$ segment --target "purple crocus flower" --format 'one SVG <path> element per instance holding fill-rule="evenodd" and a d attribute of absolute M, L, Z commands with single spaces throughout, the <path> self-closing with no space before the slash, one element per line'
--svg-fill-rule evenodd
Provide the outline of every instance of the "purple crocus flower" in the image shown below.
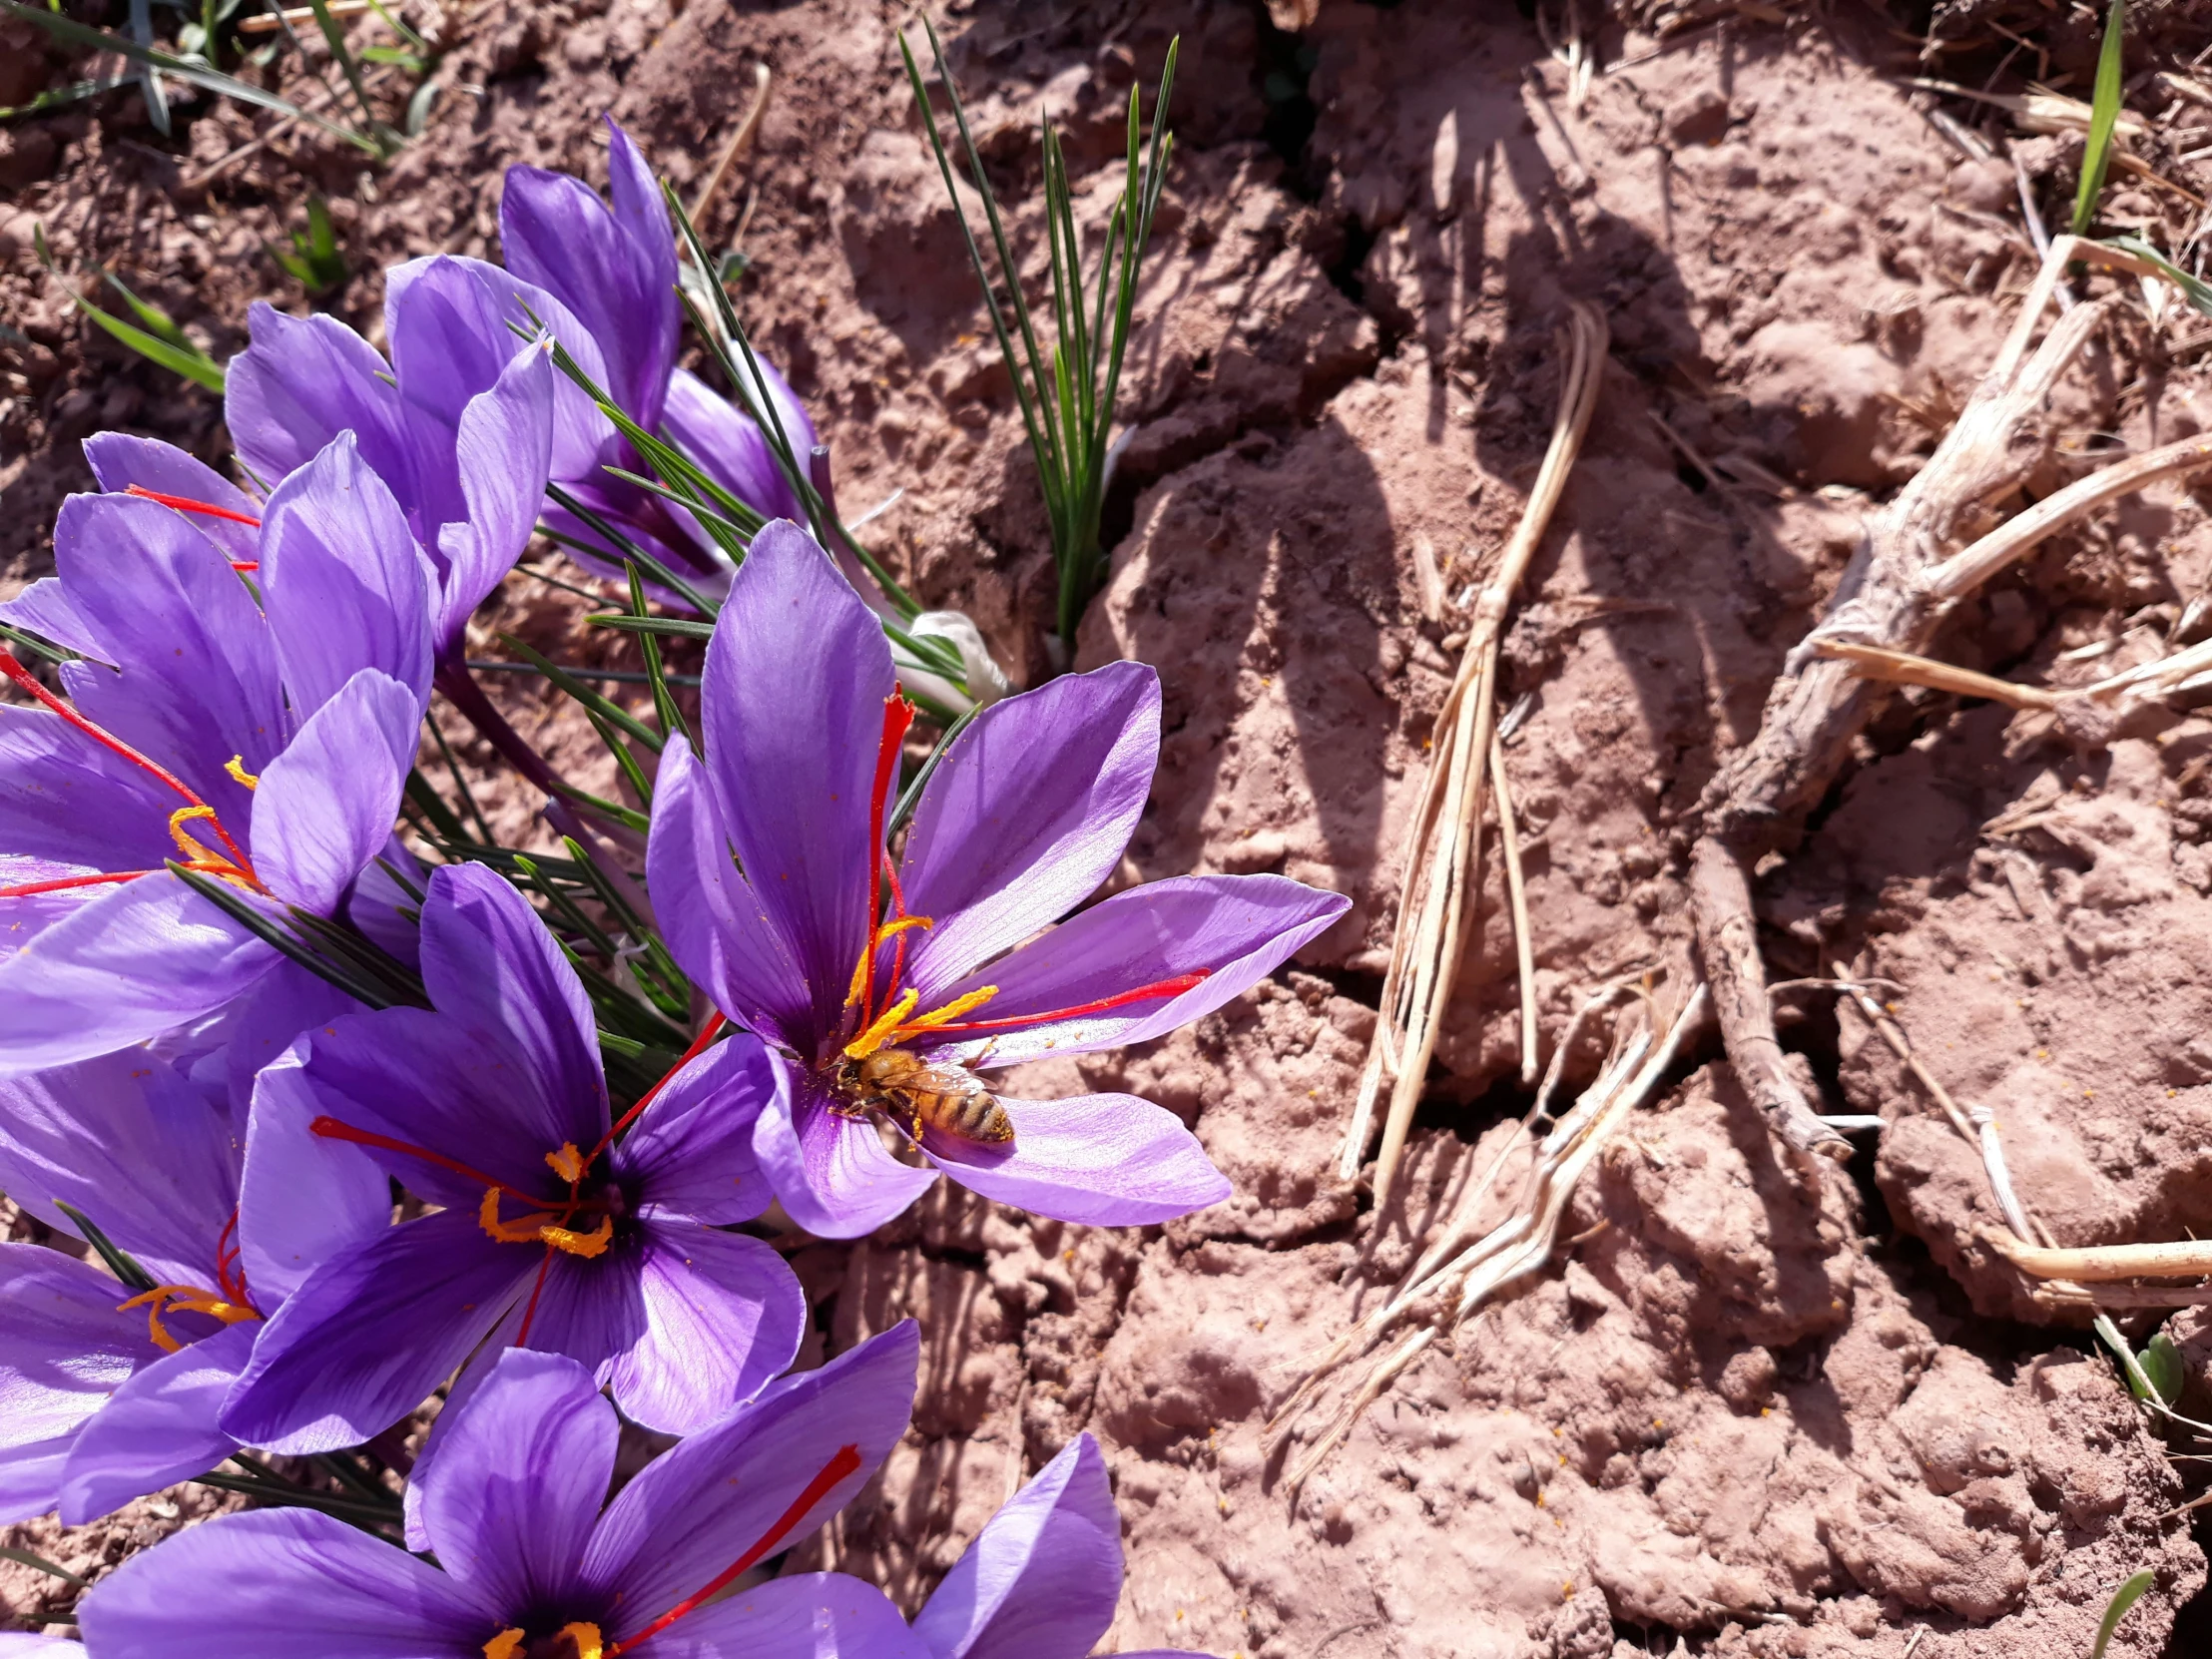
<path fill-rule="evenodd" d="M 69 1639 L 41 1634 L 0 1632 L 0 1659 L 85 1659 L 86 1651 L 81 1643 Z"/>
<path fill-rule="evenodd" d="M 188 1530 L 127 1563 L 84 1598 L 78 1614 L 93 1651 L 184 1659 L 931 1659 L 875 1587 L 834 1572 L 774 1579 L 711 1601 L 750 1568 L 813 1531 L 861 1488 L 902 1435 L 909 1420 L 919 1342 L 907 1322 L 814 1371 L 784 1381 L 649 1464 L 600 1512 L 615 1466 L 619 1423 L 586 1369 L 562 1356 L 508 1350 L 469 1400 L 449 1409 L 455 1420 L 436 1466 L 419 1472 L 427 1540 L 444 1570 L 319 1514 L 288 1508 L 225 1516 Z"/>
<path fill-rule="evenodd" d="M 1061 920 L 1112 873 L 1145 804 L 1158 750 L 1158 683 L 1151 668 L 1119 663 L 990 706 L 954 744 L 926 786 L 900 858 L 884 851 L 885 805 L 911 710 L 896 693 L 889 653 L 875 619 L 815 543 L 793 525 L 776 523 L 757 535 L 709 645 L 703 694 L 705 758 L 677 738 L 663 755 L 648 854 L 649 880 L 672 954 L 718 1007 L 774 1044 L 790 1084 L 760 1116 L 753 1143 L 788 1213 L 818 1235 L 857 1237 L 904 1209 L 941 1171 L 984 1196 L 1064 1220 L 1109 1226 L 1159 1222 L 1225 1198 L 1230 1188 L 1174 1114 L 1137 1097 L 1110 1093 L 1051 1102 L 988 1099 L 965 1069 L 1143 1042 L 1203 1015 L 1253 985 L 1344 912 L 1348 900 L 1275 875 L 1198 876 L 1151 882 Z M 919 1151 L 914 1165 L 886 1150 L 879 1120 Z"/>
<path fill-rule="evenodd" d="M 449 653 L 488 584 L 446 578 L 445 540 L 458 524 L 476 523 L 475 559 L 453 563 L 502 575 L 524 548 L 548 477 L 703 592 L 719 593 L 732 567 L 692 515 L 605 472 L 609 464 L 644 473 L 641 459 L 585 394 L 563 376 L 543 394 L 525 364 L 516 330 L 543 328 L 642 427 L 665 436 L 738 497 L 770 517 L 801 510 L 764 431 L 742 410 L 675 363 L 681 320 L 673 226 L 650 170 L 627 136 L 610 122 L 613 210 L 578 179 L 521 167 L 509 169 L 500 218 L 507 268 L 445 255 L 402 264 L 386 276 L 385 320 L 391 363 L 345 324 L 323 314 L 296 319 L 263 303 L 251 308 L 252 345 L 229 365 L 225 412 L 242 460 L 258 474 L 280 475 L 340 430 L 356 430 L 364 453 L 402 500 L 415 534 L 440 562 L 440 649 Z M 803 466 L 819 440 L 815 427 L 783 378 L 764 363 L 755 399 L 772 403 Z M 488 472 L 472 466 L 472 455 L 507 454 L 526 432 L 545 465 Z M 580 542 L 597 543 L 597 533 L 562 509 L 547 509 L 545 522 Z M 622 575 L 613 549 L 603 560 L 579 554 L 603 573 Z"/>
<path fill-rule="evenodd" d="M 429 593 L 423 559 L 392 497 L 344 433 L 278 484 L 262 511 L 207 467 L 165 444 L 110 435 L 86 445 L 106 493 L 71 496 L 55 530 L 56 577 L 37 582 L 0 615 L 81 655 L 60 667 L 65 702 L 0 652 L 0 669 L 43 707 L 0 706 L 0 1072 L 57 1065 L 105 1053 L 203 1017 L 240 996 L 283 959 L 273 946 L 170 875 L 164 864 L 177 858 L 280 916 L 288 905 L 326 917 L 347 912 L 390 839 L 430 681 Z"/>
<path fill-rule="evenodd" d="M 261 301 L 251 308 L 252 345 L 226 371 L 226 417 L 240 461 L 256 477 L 291 474 L 344 433 L 388 489 L 408 535 L 419 545 L 430 579 L 428 609 L 434 655 L 442 663 L 458 655 L 469 616 L 514 565 L 533 535 L 545 484 L 556 463 L 583 465 L 613 431 L 554 368 L 546 341 L 518 339 L 505 322 L 522 317 L 513 295 L 489 288 L 462 262 L 434 261 L 398 269 L 386 280 L 396 378 L 373 347 L 336 319 L 320 313 L 296 319 Z M 534 293 L 565 342 L 582 336 L 572 317 Z M 586 342 L 571 347 L 583 362 L 597 360 Z"/>
<path fill-rule="evenodd" d="M 665 1432 L 690 1432 L 748 1398 L 792 1361 L 807 1313 L 796 1277 L 766 1242 L 720 1229 L 760 1214 L 769 1196 L 749 1143 L 755 1116 L 781 1089 L 781 1076 L 755 1040 L 741 1037 L 695 1052 L 618 1125 L 612 1121 L 590 1005 L 578 977 L 527 902 L 486 866 L 445 865 L 431 876 L 421 916 L 421 972 L 435 1010 L 393 1008 L 331 1021 L 308 1032 L 280 1093 L 265 1089 L 257 1102 L 251 1159 L 268 1181 L 248 1184 L 246 1212 L 314 1206 L 324 1160 L 354 1146 L 439 1212 L 392 1227 L 321 1262 L 268 1326 L 221 1418 L 228 1432 L 282 1452 L 322 1451 L 364 1440 L 411 1410 L 488 1340 L 568 1355 L 592 1369 L 633 1419 Z"/>
<path fill-rule="evenodd" d="M 249 1095 L 257 1068 L 281 1052 L 298 1026 L 351 1004 L 319 979 L 287 964 L 220 1022 L 214 1048 L 183 1040 L 175 1053 L 135 1049 L 0 1083 L 0 1185 L 20 1207 L 65 1235 L 77 1231 L 62 1204 L 81 1212 L 158 1282 L 140 1293 L 62 1251 L 26 1244 L 0 1244 L 0 1523 L 58 1509 L 64 1524 L 83 1524 L 139 1496 L 210 1469 L 239 1446 L 217 1423 L 221 1404 L 244 1367 L 264 1317 L 279 1307 L 317 1253 L 388 1226 L 389 1191 L 374 1169 L 335 1169 L 317 1184 L 312 1210 L 267 1212 L 242 1226 L 238 1199 Z"/>
<path fill-rule="evenodd" d="M 1084 1659 L 1113 1624 L 1123 1573 L 1122 1535 L 1103 1456 L 1093 1436 L 1084 1431 L 993 1516 L 932 1594 L 912 1625 L 933 1659 Z M 1148 1650 L 1122 1659 L 1195 1659 L 1169 1650 Z"/>

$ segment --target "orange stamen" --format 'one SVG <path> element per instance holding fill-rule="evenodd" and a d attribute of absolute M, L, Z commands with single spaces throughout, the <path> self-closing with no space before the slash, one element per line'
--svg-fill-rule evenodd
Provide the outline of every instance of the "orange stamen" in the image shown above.
<path fill-rule="evenodd" d="M 0 649 L 0 672 L 43 706 L 114 753 L 146 771 L 186 801 L 189 807 L 202 810 L 211 820 L 213 829 L 240 873 L 252 876 L 252 863 L 205 802 L 173 773 L 80 714 L 67 702 L 51 693 L 8 652 Z"/>
<path fill-rule="evenodd" d="M 123 492 L 128 495 L 152 500 L 178 511 L 196 513 L 259 528 L 263 522 L 260 518 L 223 507 L 187 498 L 154 491 L 134 483 Z"/>
<path fill-rule="evenodd" d="M 249 1303 L 243 1305 L 225 1300 L 208 1291 L 188 1285 L 163 1285 L 133 1297 L 118 1305 L 117 1311 L 122 1312 L 143 1306 L 147 1308 L 151 1340 L 168 1354 L 180 1353 L 185 1345 L 169 1332 L 163 1322 L 166 1314 L 178 1312 L 198 1313 L 215 1319 L 226 1325 L 259 1320 L 264 1316 Z"/>
<path fill-rule="evenodd" d="M 812 1508 L 842 1480 L 861 1466 L 857 1445 L 847 1444 L 839 1448 L 778 1520 L 752 1546 L 700 1590 L 633 1635 L 605 1650 L 605 1659 L 618 1659 L 701 1606 L 776 1549 L 786 1536 L 796 1528 Z"/>

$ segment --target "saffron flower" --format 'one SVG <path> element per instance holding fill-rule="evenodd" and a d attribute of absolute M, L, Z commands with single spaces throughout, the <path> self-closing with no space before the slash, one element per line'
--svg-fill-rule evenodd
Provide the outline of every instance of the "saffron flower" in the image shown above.
<path fill-rule="evenodd" d="M 1084 1659 L 1113 1623 L 1124 1571 L 1120 1527 L 1103 1456 L 1093 1436 L 1084 1431 L 991 1517 L 912 1622 L 931 1659 Z M 1123 1659 L 1193 1659 L 1170 1650 L 1149 1650 Z"/>
<path fill-rule="evenodd" d="M 790 523 L 763 528 L 735 580 L 708 650 L 703 694 L 704 758 L 676 738 L 663 754 L 648 851 L 648 880 L 672 955 L 721 1010 L 769 1041 L 790 1081 L 760 1115 L 753 1145 L 789 1215 L 821 1236 L 858 1237 L 900 1212 L 942 1172 L 987 1197 L 1063 1220 L 1103 1225 L 1156 1223 L 1221 1200 L 1230 1188 L 1174 1114 L 1132 1095 L 1102 1094 L 1048 1102 L 992 1098 L 968 1069 L 1142 1042 L 1202 1016 L 1253 985 L 1344 913 L 1348 900 L 1275 875 L 1192 875 L 1121 892 L 1062 921 L 1113 872 L 1145 804 L 1157 758 L 1159 691 L 1150 667 L 1118 663 L 990 706 L 953 744 L 926 785 L 898 859 L 885 851 L 886 808 L 911 710 L 895 691 L 890 654 L 874 617 L 815 543 Z M 887 1149 L 884 1128 L 917 1155 L 910 1165 Z"/>
<path fill-rule="evenodd" d="M 416 536 L 438 558 L 454 525 L 493 520 L 512 534 L 479 535 L 468 570 L 508 569 L 524 548 L 548 478 L 710 597 L 727 584 L 730 562 L 693 516 L 604 469 L 646 470 L 639 456 L 584 392 L 562 376 L 548 388 L 516 336 L 542 327 L 634 421 L 676 444 L 709 475 L 768 518 L 801 510 L 767 436 L 749 415 L 675 363 L 682 318 L 672 223 L 649 167 L 625 133 L 609 121 L 613 210 L 577 178 L 517 166 L 508 171 L 500 215 L 506 270 L 477 260 L 441 255 L 397 266 L 387 275 L 385 319 L 391 364 L 349 327 L 325 314 L 296 319 L 261 302 L 250 309 L 251 346 L 229 365 L 225 413 L 242 461 L 261 475 L 281 475 L 342 429 L 358 432 L 363 451 L 403 501 Z M 772 403 L 802 467 L 819 441 L 815 427 L 781 375 L 762 363 L 756 401 Z M 449 654 L 470 611 L 489 588 L 473 580 L 441 582 L 440 645 Z M 506 472 L 472 469 L 472 456 L 500 457 L 526 432 L 545 465 Z M 576 541 L 598 543 L 597 532 L 563 509 L 545 509 L 546 523 Z M 620 555 L 611 547 L 603 560 L 579 554 L 603 573 L 621 577 Z"/>
<path fill-rule="evenodd" d="M 291 1030 L 347 1001 L 303 970 L 288 967 L 225 1019 L 218 1047 L 160 1054 L 135 1049 L 0 1083 L 0 1190 L 59 1233 L 79 1231 L 67 1204 L 148 1273 L 152 1288 L 131 1287 L 56 1249 L 0 1243 L 0 1523 L 58 1509 L 65 1525 L 84 1524 L 129 1500 L 206 1471 L 238 1449 L 217 1418 L 260 1330 L 322 1250 L 384 1230 L 390 1213 L 387 1186 L 374 1169 L 335 1169 L 317 1183 L 311 1207 L 271 1211 L 242 1226 L 238 1202 L 249 1093 L 257 1067 L 288 1044 Z"/>
<path fill-rule="evenodd" d="M 557 462 L 581 466 L 612 435 L 603 418 L 556 374 L 545 339 L 519 340 L 504 319 L 522 315 L 512 296 L 487 288 L 460 262 L 436 261 L 398 268 L 387 277 L 387 311 L 396 377 L 373 347 L 338 320 L 320 312 L 296 319 L 262 301 L 250 307 L 251 345 L 227 367 L 225 415 L 240 461 L 257 477 L 284 477 L 346 433 L 387 488 L 430 573 L 429 627 L 439 664 L 458 658 L 468 617 L 514 566 L 534 532 L 546 482 Z M 550 322 L 579 338 L 574 319 L 548 304 Z"/>
<path fill-rule="evenodd" d="M 85 1649 L 80 1642 L 59 1637 L 33 1633 L 29 1634 L 0 1632 L 0 1659 L 85 1659 Z"/>
<path fill-rule="evenodd" d="M 741 1037 L 696 1050 L 619 1122 L 612 1120 L 590 1005 L 576 974 L 527 902 L 488 867 L 466 863 L 434 871 L 421 913 L 420 971 L 435 1009 L 393 1008 L 330 1021 L 305 1034 L 296 1066 L 256 1102 L 246 1211 L 310 1202 L 329 1159 L 352 1149 L 438 1209 L 323 1259 L 267 1327 L 221 1417 L 234 1436 L 286 1453 L 324 1451 L 362 1441 L 405 1415 L 488 1340 L 567 1355 L 591 1369 L 635 1421 L 672 1433 L 692 1432 L 749 1397 L 792 1362 L 806 1321 L 805 1301 L 794 1274 L 765 1242 L 719 1229 L 760 1214 L 770 1195 L 749 1144 L 754 1120 L 781 1080 L 757 1041 Z"/>
<path fill-rule="evenodd" d="M 429 596 L 423 560 L 389 492 L 345 434 L 277 484 L 263 511 L 207 467 L 165 444 L 109 435 L 86 446 L 106 493 L 70 496 L 56 522 L 56 577 L 35 584 L 0 614 L 80 655 L 59 668 L 67 698 L 54 695 L 2 651 L 0 671 L 41 706 L 0 706 L 0 1072 L 65 1064 L 133 1044 L 212 1013 L 246 992 L 283 959 L 275 946 L 191 889 L 164 867 L 176 859 L 279 917 L 291 906 L 324 917 L 347 914 L 390 839 L 430 682 Z"/>
<path fill-rule="evenodd" d="M 774 1579 L 713 1601 L 755 1565 L 804 1538 L 859 1490 L 906 1430 L 919 1341 L 907 1322 L 813 1371 L 781 1382 L 649 1464 L 600 1512 L 615 1466 L 619 1423 L 586 1369 L 566 1357 L 508 1350 L 455 1417 L 439 1460 L 418 1472 L 427 1540 L 444 1570 L 319 1514 L 288 1508 L 224 1516 L 190 1529 L 125 1564 L 84 1598 L 78 1615 L 93 1651 L 184 1659 L 819 1659 L 839 1654 L 881 1659 L 930 1659 L 875 1587 L 832 1572 Z"/>

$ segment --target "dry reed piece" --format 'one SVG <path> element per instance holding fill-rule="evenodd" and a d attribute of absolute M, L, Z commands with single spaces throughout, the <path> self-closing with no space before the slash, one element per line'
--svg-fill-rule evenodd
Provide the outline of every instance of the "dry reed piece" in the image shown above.
<path fill-rule="evenodd" d="M 1266 1428 L 1272 1441 L 1282 1443 L 1337 1370 L 1408 1327 L 1373 1365 L 1291 1470 L 1286 1483 L 1293 1497 L 1352 1431 L 1364 1411 L 1426 1351 L 1511 1287 L 1541 1271 L 1551 1259 L 1561 1217 L 1581 1177 L 1634 1109 L 1652 1096 L 1674 1063 L 1686 1036 L 1702 1023 L 1706 991 L 1698 984 L 1672 1013 L 1662 1012 L 1647 989 L 1639 992 L 1652 1022 L 1632 1034 L 1617 1028 L 1614 1051 L 1598 1077 L 1535 1145 L 1512 1210 L 1476 1238 L 1485 1199 L 1509 1157 L 1543 1121 L 1564 1059 L 1585 1018 L 1618 1000 L 1627 986 L 1607 986 L 1588 1001 L 1555 1056 L 1538 1103 L 1481 1177 L 1462 1194 L 1460 1214 L 1446 1226 L 1389 1300 L 1324 1351 Z"/>
<path fill-rule="evenodd" d="M 2035 344 L 2067 265 L 2079 260 L 2140 276 L 2154 274 L 2141 262 L 2088 241 L 2057 236 L 1996 359 L 1930 460 L 1889 505 L 1872 516 L 1828 616 L 1797 649 L 1771 692 L 1760 732 L 1722 766 L 1701 805 L 1703 826 L 1692 863 L 1692 898 L 1701 949 L 1731 1064 L 1782 1143 L 1795 1153 L 1848 1157 L 1850 1144 L 1820 1118 L 1785 1064 L 1768 996 L 1751 889 L 1752 865 L 1794 843 L 1806 816 L 1829 790 L 1887 688 L 1868 668 L 1897 679 L 1908 660 L 1927 662 L 1926 649 L 1953 605 L 2050 534 L 2126 490 L 2212 463 L 2212 440 L 2187 440 L 2116 463 L 1992 528 L 1991 507 L 2022 485 L 2048 446 L 2040 421 L 2051 389 L 2100 324 L 2111 300 L 2085 301 L 2062 313 Z M 1993 681 L 1971 695 L 1996 696 Z"/>
<path fill-rule="evenodd" d="M 1454 681 L 1436 720 L 1426 787 L 1401 848 L 1402 885 L 1378 1021 L 1340 1161 L 1339 1175 L 1348 1182 L 1358 1176 L 1384 1081 L 1392 1086 L 1374 1187 L 1379 1208 L 1390 1190 L 1457 972 L 1462 938 L 1475 917 L 1477 853 L 1491 755 L 1500 644 L 1509 605 L 1543 535 L 1587 429 L 1605 362 L 1608 330 L 1596 306 L 1572 303 L 1561 397 L 1551 441 L 1516 530 L 1475 601 L 1471 624 Z M 1524 1071 L 1532 1071 L 1532 1047 L 1523 1057 Z M 1524 1008 L 1534 986 L 1523 978 Z"/>

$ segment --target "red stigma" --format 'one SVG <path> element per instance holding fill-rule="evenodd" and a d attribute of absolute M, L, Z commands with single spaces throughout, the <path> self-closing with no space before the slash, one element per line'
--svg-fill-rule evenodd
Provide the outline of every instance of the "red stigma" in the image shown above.
<path fill-rule="evenodd" d="M 606 1649 L 606 1659 L 618 1659 L 698 1608 L 771 1553 L 795 1530 L 811 1509 L 862 1464 L 857 1445 L 847 1444 L 838 1449 L 777 1521 L 757 1541 L 709 1583 L 643 1629 Z"/>
<path fill-rule="evenodd" d="M 1195 988 L 1210 976 L 1210 970 L 1198 970 L 1096 1000 L 1055 1010 L 987 1020 L 948 1022 L 930 1028 L 933 1033 L 991 1031 L 1038 1025 L 1105 1011 L 1139 1001 L 1174 996 Z"/>
<path fill-rule="evenodd" d="M 153 491 L 133 482 L 123 493 L 130 496 L 152 500 L 180 512 L 195 513 L 258 528 L 263 524 L 261 518 L 189 498 Z"/>
<path fill-rule="evenodd" d="M 874 1017 L 874 967 L 880 933 L 880 898 L 877 863 L 884 860 L 883 839 L 885 809 L 890 786 L 896 777 L 901 746 L 914 717 L 914 708 L 895 687 L 893 693 L 883 701 L 883 721 L 870 799 L 867 846 L 867 942 L 863 957 L 861 992 L 858 1002 L 862 1025 Z M 885 996 L 895 992 L 895 979 Z M 894 875 L 891 884 L 895 896 L 897 888 Z"/>

